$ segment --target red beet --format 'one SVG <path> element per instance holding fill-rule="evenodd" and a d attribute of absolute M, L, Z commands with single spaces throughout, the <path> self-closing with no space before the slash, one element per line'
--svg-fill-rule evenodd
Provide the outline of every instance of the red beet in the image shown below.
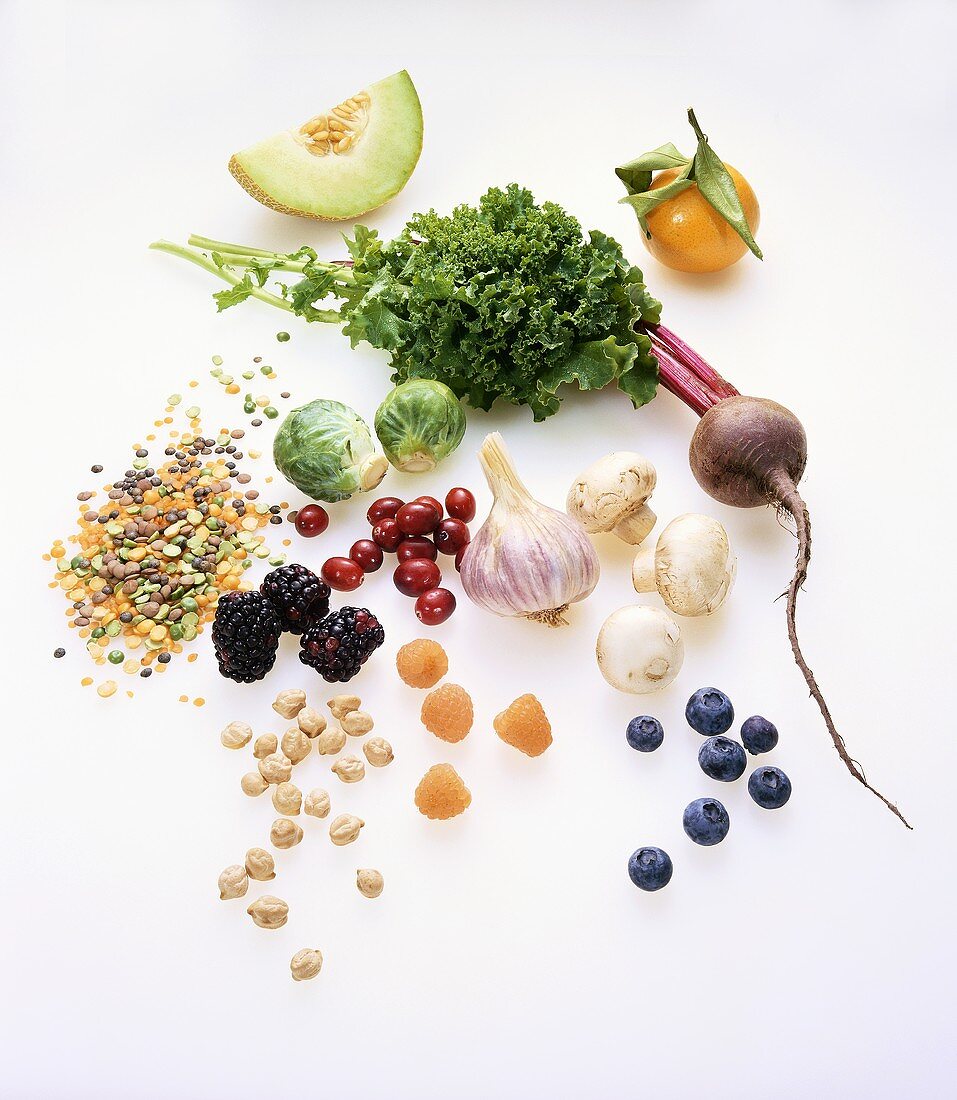
<path fill-rule="evenodd" d="M 786 619 L 792 654 L 823 717 L 835 749 L 851 774 L 911 828 L 898 807 L 869 783 L 860 764 L 850 755 L 829 711 L 828 705 L 802 652 L 796 628 L 797 595 L 806 578 L 811 556 L 810 515 L 797 487 L 807 464 L 807 443 L 804 428 L 792 412 L 770 399 L 742 396 L 687 345 L 662 325 L 644 326 L 653 344 L 662 383 L 702 416 L 691 440 L 689 456 L 692 471 L 701 488 L 719 502 L 736 507 L 773 506 L 779 514 L 790 516 L 794 522 L 798 544 L 795 568 L 787 590 Z"/>

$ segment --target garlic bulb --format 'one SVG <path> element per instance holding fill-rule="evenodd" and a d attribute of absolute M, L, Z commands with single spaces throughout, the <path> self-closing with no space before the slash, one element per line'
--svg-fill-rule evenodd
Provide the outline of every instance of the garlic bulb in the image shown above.
<path fill-rule="evenodd" d="M 573 518 L 534 500 L 518 476 L 501 436 L 494 432 L 485 439 L 478 456 L 495 501 L 486 520 L 465 551 L 460 571 L 464 590 L 474 603 L 496 614 L 509 617 L 523 617 L 552 626 L 566 624 L 564 613 L 571 604 L 586 598 L 596 587 L 600 570 L 598 557 L 587 535 Z"/>

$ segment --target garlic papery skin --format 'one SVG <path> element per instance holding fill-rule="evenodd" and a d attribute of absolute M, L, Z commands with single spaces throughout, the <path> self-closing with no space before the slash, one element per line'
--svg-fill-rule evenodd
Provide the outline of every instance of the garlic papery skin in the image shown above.
<path fill-rule="evenodd" d="M 485 439 L 478 457 L 494 498 L 492 510 L 464 553 L 460 575 L 464 590 L 472 602 L 495 614 L 507 617 L 522 617 L 554 626 L 567 624 L 564 614 L 570 605 L 590 596 L 600 578 L 599 556 L 581 526 L 565 513 L 536 502 L 520 480 L 501 436 L 494 432 Z"/>
<path fill-rule="evenodd" d="M 688 513 L 678 516 L 665 527 L 658 539 L 654 554 L 655 585 L 669 609 L 677 615 L 692 617 L 711 614 L 721 606 L 732 588 L 736 574 L 736 560 L 726 530 L 719 521 L 703 514 Z"/>

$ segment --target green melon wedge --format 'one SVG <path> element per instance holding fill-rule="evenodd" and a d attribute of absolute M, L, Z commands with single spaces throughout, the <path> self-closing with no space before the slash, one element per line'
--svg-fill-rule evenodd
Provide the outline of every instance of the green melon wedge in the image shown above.
<path fill-rule="evenodd" d="M 421 152 L 423 129 L 421 105 L 413 81 L 404 70 L 372 84 L 296 129 L 282 131 L 235 154 L 229 162 L 229 171 L 252 196 L 275 211 L 322 220 L 354 219 L 384 204 L 401 190 L 412 174 Z"/>

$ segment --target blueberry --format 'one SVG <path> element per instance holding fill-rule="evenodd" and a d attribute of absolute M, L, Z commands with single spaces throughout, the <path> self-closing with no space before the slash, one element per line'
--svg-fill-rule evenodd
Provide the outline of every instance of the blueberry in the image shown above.
<path fill-rule="evenodd" d="M 657 749 L 662 743 L 664 735 L 664 730 L 659 720 L 650 716 L 639 716 L 632 719 L 627 726 L 626 739 L 629 745 L 634 749 L 640 752 L 651 752 Z"/>
<path fill-rule="evenodd" d="M 668 854 L 660 848 L 648 846 L 637 849 L 631 856 L 628 863 L 628 873 L 633 883 L 639 888 L 646 891 L 656 891 L 669 884 L 673 873 L 673 863 Z"/>
<path fill-rule="evenodd" d="M 701 768 L 710 778 L 724 782 L 731 782 L 741 778 L 746 768 L 747 763 L 745 751 L 738 742 L 721 735 L 717 735 L 708 738 L 701 746 L 698 753 L 698 761 Z"/>
<path fill-rule="evenodd" d="M 722 803 L 715 799 L 701 798 L 690 803 L 686 808 L 683 815 L 683 826 L 686 833 L 695 843 L 705 846 L 710 846 L 720 843 L 728 833 L 730 825 L 729 815 Z"/>
<path fill-rule="evenodd" d="M 706 687 L 697 690 L 688 701 L 685 712 L 688 723 L 692 728 L 704 736 L 719 734 L 726 732 L 732 724 L 734 716 L 733 706 L 725 693 L 714 687 Z"/>
<path fill-rule="evenodd" d="M 778 731 L 775 725 L 761 716 L 755 715 L 745 720 L 741 728 L 741 739 L 748 752 L 754 755 L 770 752 L 778 743 Z"/>
<path fill-rule="evenodd" d="M 748 791 L 754 801 L 761 807 L 767 809 L 777 809 L 785 805 L 791 796 L 792 788 L 790 780 L 782 770 L 772 765 L 755 768 L 748 780 Z"/>

